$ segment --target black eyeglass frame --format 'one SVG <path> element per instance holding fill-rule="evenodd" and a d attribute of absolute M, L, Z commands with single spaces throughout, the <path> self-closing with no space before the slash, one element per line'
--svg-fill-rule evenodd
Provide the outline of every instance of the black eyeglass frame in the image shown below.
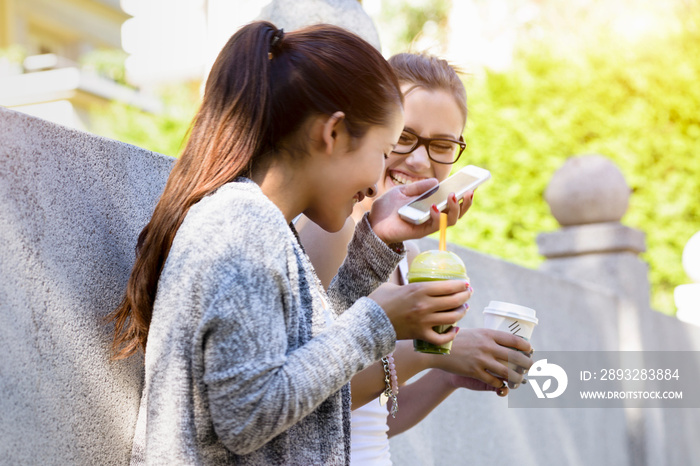
<path fill-rule="evenodd" d="M 412 148 L 404 152 L 398 151 L 395 149 L 391 152 L 401 155 L 407 155 L 411 153 L 421 146 L 424 146 L 429 159 L 437 163 L 444 164 L 453 164 L 457 162 L 462 154 L 466 147 L 466 143 L 461 135 L 458 141 L 446 138 L 426 138 L 422 137 L 410 130 L 404 129 L 402 132 L 408 133 L 416 137 L 416 142 Z M 453 161 L 449 162 L 445 162 L 434 159 L 430 153 L 429 145 L 433 141 L 444 141 L 454 143 L 458 145 L 460 149 Z"/>

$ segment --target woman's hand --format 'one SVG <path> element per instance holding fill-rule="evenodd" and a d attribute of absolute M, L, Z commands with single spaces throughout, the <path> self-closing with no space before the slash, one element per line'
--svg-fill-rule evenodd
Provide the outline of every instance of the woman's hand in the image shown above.
<path fill-rule="evenodd" d="M 368 296 L 380 305 L 391 321 L 397 335 L 397 339 L 420 339 L 434 344 L 441 345 L 453 340 L 457 331 L 454 327 L 442 335 L 434 331 L 433 326 L 446 325 L 452 325 L 461 319 L 466 313 L 466 308 L 463 304 L 472 296 L 467 281 L 457 280 L 440 281 L 414 283 L 401 286 L 387 283 L 380 286 Z"/>
<path fill-rule="evenodd" d="M 528 370 L 533 363 L 532 359 L 525 354 L 530 354 L 532 349 L 530 343 L 523 339 L 506 332 L 482 328 L 468 329 L 462 328 L 453 343 L 450 355 L 440 355 L 435 357 L 431 366 L 449 372 L 458 376 L 467 377 L 481 381 L 497 390 L 503 388 L 505 381 L 510 381 L 512 385 L 516 386 L 522 382 L 524 372 Z M 508 367 L 509 357 L 511 362 L 516 364 L 520 368 L 517 372 Z M 459 379 L 452 378 L 452 383 L 460 383 Z"/>
<path fill-rule="evenodd" d="M 369 216 L 369 222 L 375 234 L 387 244 L 395 243 L 410 239 L 419 239 L 437 231 L 439 227 L 440 212 L 431 208 L 430 219 L 420 225 L 416 225 L 401 219 L 398 213 L 398 209 L 426 191 L 436 186 L 438 182 L 434 177 L 407 185 L 397 186 L 391 189 L 374 201 Z M 448 197 L 447 207 L 445 211 L 448 217 L 448 225 L 452 226 L 465 214 L 472 204 L 473 191 L 468 191 L 460 201 L 452 192 Z"/>
<path fill-rule="evenodd" d="M 496 392 L 497 395 L 502 397 L 506 396 L 509 392 L 508 386 L 504 384 L 501 387 L 497 388 L 482 381 L 471 377 L 462 376 L 446 372 L 445 374 L 450 385 L 454 388 L 463 388 L 475 391 L 491 391 Z"/>

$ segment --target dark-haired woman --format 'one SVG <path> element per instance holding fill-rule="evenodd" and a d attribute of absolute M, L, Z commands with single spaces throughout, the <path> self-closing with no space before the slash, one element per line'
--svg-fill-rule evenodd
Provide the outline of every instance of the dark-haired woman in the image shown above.
<path fill-rule="evenodd" d="M 457 280 L 399 287 L 384 283 L 404 254 L 402 241 L 423 236 L 437 230 L 438 214 L 420 228 L 401 221 L 396 212 L 399 206 L 437 183 L 433 179 L 398 188 L 377 200 L 361 222 L 350 245 L 351 254 L 326 294 L 303 250 L 291 221 L 302 213 L 329 232 L 341 230 L 354 205 L 374 193 L 385 162 L 403 129 L 402 100 L 397 79 L 380 53 L 355 35 L 333 26 L 317 26 L 286 34 L 264 21 L 244 26 L 231 38 L 214 63 L 187 145 L 171 174 L 150 222 L 139 236 L 137 257 L 122 304 L 115 311 L 114 353 L 117 359 L 145 351 L 145 381 L 133 445 L 132 464 L 347 464 L 350 456 L 350 377 L 392 350 L 397 339 L 420 338 L 440 344 L 455 338 L 455 331 L 439 336 L 431 327 L 456 322 L 464 315 L 469 285 Z"/>

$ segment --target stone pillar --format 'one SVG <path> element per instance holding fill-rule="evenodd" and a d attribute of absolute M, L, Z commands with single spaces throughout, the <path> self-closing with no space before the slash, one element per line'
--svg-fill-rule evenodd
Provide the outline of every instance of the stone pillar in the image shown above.
<path fill-rule="evenodd" d="M 583 155 L 570 158 L 554 175 L 545 192 L 545 198 L 553 215 L 561 225 L 561 230 L 549 233 L 541 233 L 537 239 L 540 253 L 547 258 L 540 268 L 545 271 L 597 284 L 611 289 L 628 299 L 641 309 L 649 308 L 649 294 L 648 265 L 638 257 L 646 249 L 644 232 L 623 225 L 619 222 L 627 210 L 630 190 L 620 170 L 608 159 L 599 155 Z"/>
<path fill-rule="evenodd" d="M 687 243 L 684 249 L 682 259 L 683 267 L 687 274 L 695 283 L 681 285 L 675 288 L 674 293 L 674 297 L 677 309 L 677 317 L 682 321 L 700 326 L 700 232 L 696 232 Z"/>
<path fill-rule="evenodd" d="M 333 24 L 348 30 L 360 36 L 376 48 L 381 51 L 379 36 L 375 26 L 370 16 L 363 9 L 361 3 L 356 0 L 272 0 L 262 11 L 258 19 L 270 21 L 278 27 L 290 31 L 309 25 L 321 23 Z"/>

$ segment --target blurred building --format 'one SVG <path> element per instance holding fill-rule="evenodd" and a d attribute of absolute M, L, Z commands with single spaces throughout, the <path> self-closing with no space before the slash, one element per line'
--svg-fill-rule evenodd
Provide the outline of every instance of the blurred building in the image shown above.
<path fill-rule="evenodd" d="M 121 0 L 122 7 L 131 17 L 123 24 L 122 37 L 123 48 L 129 55 L 126 65 L 129 81 L 144 88 L 156 87 L 162 83 L 203 79 L 223 46 L 233 33 L 241 26 L 257 18 L 263 8 L 271 0 Z"/>
<path fill-rule="evenodd" d="M 102 50 L 122 50 L 121 26 L 130 17 L 122 8 L 119 0 L 0 0 L 0 105 L 8 107 L 68 126 L 83 129 L 89 126 L 89 110 L 113 100 L 125 101 L 145 110 L 154 110 L 158 108 L 157 100 L 148 98 L 134 88 L 101 75 L 94 69 L 81 63 L 81 58 L 91 52 Z"/>

